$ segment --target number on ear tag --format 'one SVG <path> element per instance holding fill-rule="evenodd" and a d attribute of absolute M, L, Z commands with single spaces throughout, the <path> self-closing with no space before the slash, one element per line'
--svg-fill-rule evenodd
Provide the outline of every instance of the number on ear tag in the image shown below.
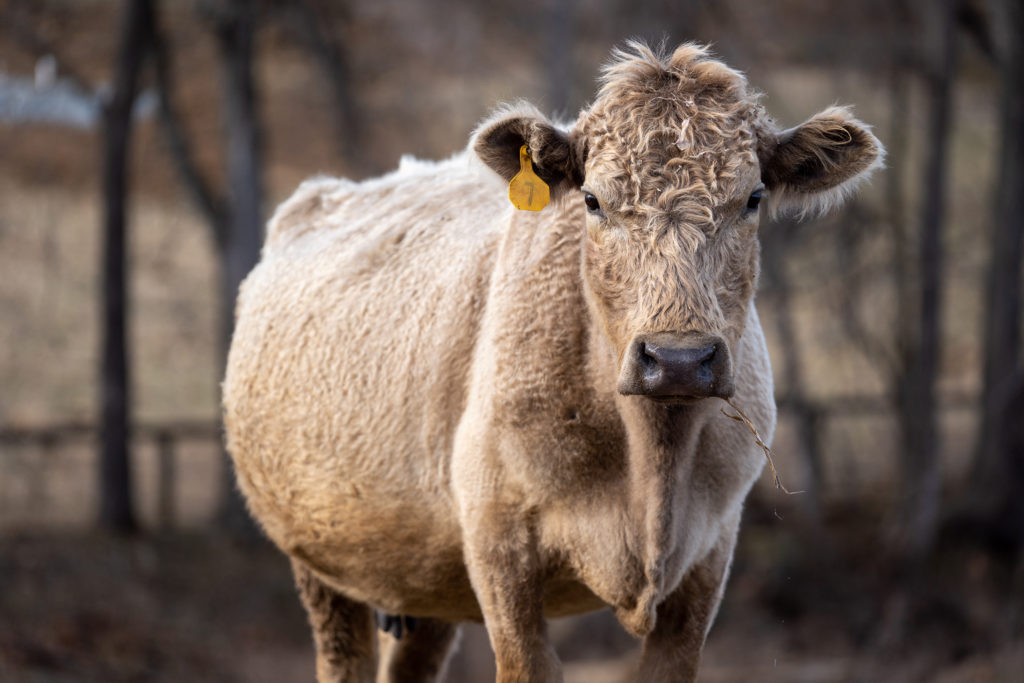
<path fill-rule="evenodd" d="M 550 194 L 548 186 L 533 170 L 529 151 L 527 145 L 522 145 L 520 149 L 520 171 L 511 180 L 509 184 L 509 199 L 518 210 L 540 211 L 550 202 Z"/>

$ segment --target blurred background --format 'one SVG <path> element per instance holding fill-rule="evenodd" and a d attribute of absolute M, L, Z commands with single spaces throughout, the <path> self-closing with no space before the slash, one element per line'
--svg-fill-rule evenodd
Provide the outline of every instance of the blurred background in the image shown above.
<path fill-rule="evenodd" d="M 313 678 L 312 641 L 284 557 L 254 533 L 234 492 L 221 443 L 218 393 L 236 286 L 257 258 L 263 221 L 303 178 L 320 172 L 362 179 L 394 168 L 402 154 L 441 159 L 464 147 L 473 126 L 499 102 L 523 97 L 568 120 L 587 103 L 608 50 L 626 39 L 709 42 L 728 64 L 745 72 L 781 126 L 792 126 L 832 103 L 852 104 L 888 148 L 888 166 L 838 215 L 814 222 L 762 221 L 763 266 L 758 303 L 774 362 L 781 419 L 773 453 L 789 497 L 764 477 L 750 497 L 727 595 L 708 642 L 701 676 L 704 681 L 1017 681 L 1024 669 L 1024 394 L 1021 281 L 1024 224 L 1024 4 L 1016 0 L 863 0 L 852 2 L 704 0 L 434 0 L 0 0 L 0 681 L 307 681 Z M 626 680 L 638 647 L 607 614 L 551 623 L 569 681 Z M 475 626 L 466 628 L 447 680 L 476 682 L 494 676 L 485 634 Z"/>

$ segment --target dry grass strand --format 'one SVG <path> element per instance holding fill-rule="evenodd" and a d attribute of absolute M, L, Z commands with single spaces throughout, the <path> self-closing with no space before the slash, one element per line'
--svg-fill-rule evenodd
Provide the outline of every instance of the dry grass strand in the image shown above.
<path fill-rule="evenodd" d="M 745 425 L 752 434 L 757 445 L 763 450 L 777 488 L 781 490 L 788 495 L 793 495 L 805 492 L 803 491 L 790 491 L 783 485 L 775 467 L 772 457 L 770 448 L 763 440 L 754 424 L 736 404 L 732 402 L 731 397 L 724 399 L 732 409 L 736 411 L 736 414 L 729 414 L 724 408 L 721 410 L 722 414 L 731 419 L 740 422 Z"/>

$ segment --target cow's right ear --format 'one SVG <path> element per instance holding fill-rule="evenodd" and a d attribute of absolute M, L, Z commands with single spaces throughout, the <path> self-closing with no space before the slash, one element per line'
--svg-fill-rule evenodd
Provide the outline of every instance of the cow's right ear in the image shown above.
<path fill-rule="evenodd" d="M 483 162 L 508 182 L 520 169 L 520 149 L 525 144 L 528 148 L 535 173 L 549 185 L 552 196 L 571 188 L 579 189 L 583 181 L 583 163 L 578 150 L 572 143 L 568 133 L 558 128 L 531 105 L 524 103 L 499 109 L 479 126 L 473 136 L 471 144 L 474 151 Z"/>
<path fill-rule="evenodd" d="M 848 195 L 882 163 L 886 151 L 868 126 L 856 119 L 846 107 L 830 107 L 799 126 L 770 137 L 764 145 L 761 155 L 762 176 L 769 193 L 770 213 L 791 212 L 801 216 L 822 214 L 842 203 Z"/>

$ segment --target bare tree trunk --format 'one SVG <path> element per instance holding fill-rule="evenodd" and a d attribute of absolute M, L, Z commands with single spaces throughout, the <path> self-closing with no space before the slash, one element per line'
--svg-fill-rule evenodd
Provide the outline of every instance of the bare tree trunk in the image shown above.
<path fill-rule="evenodd" d="M 986 520 L 987 534 L 995 546 L 1010 550 L 1017 555 L 1018 566 L 1024 568 L 1024 424 L 1019 417 L 1024 414 L 1024 368 L 1022 368 L 1007 383 L 1005 394 L 1001 402 L 1002 412 L 998 420 L 996 449 L 1000 456 L 999 476 L 1001 481 L 995 492 L 996 502 Z"/>
<path fill-rule="evenodd" d="M 900 388 L 911 359 L 915 336 L 914 317 L 913 256 L 905 207 L 906 187 L 906 174 L 909 136 L 908 115 L 910 106 L 908 69 L 910 65 L 904 33 L 910 24 L 910 13 L 906 0 L 894 0 L 891 9 L 893 13 L 891 43 L 893 52 L 890 77 L 891 125 L 887 143 L 886 204 L 892 236 L 892 258 L 895 276 L 896 304 L 893 325 L 896 334 L 894 355 L 896 366 L 891 379 L 892 395 L 897 398 L 901 393 Z"/>
<path fill-rule="evenodd" d="M 791 282 L 785 269 L 784 256 L 795 240 L 798 225 L 790 220 L 778 221 L 764 238 L 762 262 L 765 277 L 777 303 L 776 321 L 779 338 L 779 347 L 782 353 L 780 373 L 785 392 L 780 398 L 780 408 L 788 411 L 795 417 L 798 438 L 805 461 L 807 477 L 800 487 L 806 492 L 801 499 L 812 530 L 820 536 L 824 531 L 821 504 L 821 490 L 823 482 L 823 470 L 821 460 L 820 415 L 808 399 L 800 358 L 801 352 L 794 322 L 794 308 Z"/>
<path fill-rule="evenodd" d="M 256 110 L 256 89 L 253 73 L 254 43 L 257 11 L 248 0 L 224 0 L 215 17 L 215 29 L 220 49 L 223 68 L 224 124 L 226 129 L 229 215 L 221 259 L 222 267 L 222 360 L 226 358 L 233 330 L 235 301 L 241 282 L 258 261 L 262 234 L 262 174 L 259 126 Z M 221 516 L 228 527 L 243 533 L 253 528 L 232 475 L 225 478 L 224 502 Z"/>
<path fill-rule="evenodd" d="M 226 200 L 217 193 L 200 171 L 177 110 L 173 102 L 175 87 L 173 64 L 158 13 L 153 20 L 152 42 L 156 87 L 159 99 L 158 118 L 165 143 L 187 191 L 210 226 L 213 244 L 218 251 L 223 250 L 228 230 Z"/>
<path fill-rule="evenodd" d="M 345 52 L 340 41 L 335 37 L 330 19 L 331 7 L 336 12 L 339 8 L 338 3 L 326 3 L 315 0 L 300 0 L 280 3 L 293 14 L 306 44 L 324 72 L 334 101 L 335 137 L 339 154 L 349 167 L 357 169 L 363 174 L 372 174 L 379 169 L 365 167 L 369 162 L 363 146 L 364 126 L 352 87 L 352 72 Z"/>
<path fill-rule="evenodd" d="M 952 112 L 952 88 L 956 61 L 955 0 L 943 0 L 930 7 L 929 19 L 934 22 L 934 57 L 926 62 L 926 78 L 929 107 L 927 157 L 924 172 L 918 257 L 920 285 L 917 313 L 917 335 L 905 378 L 900 387 L 904 440 L 903 465 L 905 504 L 902 515 L 901 554 L 915 565 L 930 553 L 937 532 L 941 482 L 935 388 L 941 354 L 941 314 L 943 257 L 941 239 L 946 210 L 947 154 Z"/>
<path fill-rule="evenodd" d="M 1003 507 L 1006 499 L 1024 495 L 1010 474 L 1013 469 L 1008 461 L 1010 454 L 1000 447 L 1002 416 L 1011 393 L 1014 370 L 1021 365 L 1022 261 L 1024 254 L 1024 89 L 1024 49 L 1020 37 L 1024 31 L 1024 6 L 1017 0 L 1004 0 L 994 4 L 997 13 L 993 32 L 997 37 L 997 52 L 1002 84 L 1001 143 L 992 237 L 991 264 L 987 274 L 982 405 L 972 483 L 973 500 L 970 505 L 976 514 L 987 517 Z"/>
<path fill-rule="evenodd" d="M 101 386 L 100 521 L 103 526 L 116 532 L 130 532 L 136 528 L 131 483 L 130 458 L 130 388 L 128 326 L 128 311 L 126 201 L 129 191 L 129 156 L 132 126 L 132 111 L 137 92 L 140 69 L 151 33 L 153 15 L 150 0 L 128 0 L 126 6 L 112 92 L 104 111 L 103 192 L 105 206 L 102 272 L 103 276 L 102 351 Z"/>

